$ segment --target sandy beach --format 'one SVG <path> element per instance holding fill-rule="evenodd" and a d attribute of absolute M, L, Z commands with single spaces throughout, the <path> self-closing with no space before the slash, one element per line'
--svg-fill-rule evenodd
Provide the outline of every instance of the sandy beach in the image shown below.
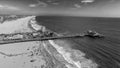
<path fill-rule="evenodd" d="M 86 58 L 84 53 L 79 51 L 80 50 L 73 50 L 70 46 L 75 44 L 65 40 L 49 40 L 47 41 L 40 41 L 26 42 L 16 43 L 1 45 L 0 48 L 0 67 L 5 68 L 46 68 L 44 67 L 49 68 L 85 68 L 83 67 L 90 68 L 96 68 L 97 66 L 98 65 L 91 60 Z M 42 30 L 44 33 L 46 30 L 46 28 L 35 23 L 33 22 L 35 22 L 34 17 L 36 16 L 30 16 L 28 17 L 27 17 L 11 21 L 4 22 L 3 24 L 0 24 L 0 33 L 3 34 L 1 33 L 7 34 L 11 33 L 28 32 L 32 32 L 36 30 Z"/>
<path fill-rule="evenodd" d="M 42 65 L 45 65 L 45 60 L 44 62 L 43 57 L 42 55 L 38 56 L 38 54 L 35 54 L 38 52 L 35 50 L 40 49 L 40 42 L 36 42 L 36 41 L 34 42 L 29 42 L 19 43 L 9 44 L 1 45 L 0 48 L 0 68 L 41 68 Z M 34 17 L 32 16 L 24 18 L 23 18 L 16 20 L 4 22 L 3 24 L 0 24 L 0 33 L 9 34 L 9 33 L 22 32 L 32 32 L 32 31 L 28 26 L 28 21 L 32 18 Z M 36 51 L 36 53 L 34 52 Z"/>

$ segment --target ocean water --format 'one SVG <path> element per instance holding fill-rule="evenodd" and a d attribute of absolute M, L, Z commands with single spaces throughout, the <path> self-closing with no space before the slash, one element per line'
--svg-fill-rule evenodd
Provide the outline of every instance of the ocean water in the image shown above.
<path fill-rule="evenodd" d="M 58 33 L 61 33 L 66 35 L 71 34 L 82 33 L 88 30 L 93 30 L 97 31 L 97 32 L 102 34 L 105 35 L 105 38 L 96 38 L 98 39 L 86 37 L 82 38 L 72 39 L 65 39 L 67 40 L 75 44 L 70 46 L 71 48 L 79 50 L 85 53 L 86 53 L 86 58 L 92 59 L 94 61 L 99 64 L 99 68 L 120 68 L 120 18 L 110 18 L 94 17 L 80 17 L 64 16 L 37 16 L 36 19 L 38 22 L 38 24 L 46 26 L 47 28 Z"/>

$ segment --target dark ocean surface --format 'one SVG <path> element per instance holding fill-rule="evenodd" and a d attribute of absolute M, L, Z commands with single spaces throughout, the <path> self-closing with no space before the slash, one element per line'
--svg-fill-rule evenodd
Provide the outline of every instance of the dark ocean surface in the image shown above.
<path fill-rule="evenodd" d="M 111 18 L 89 17 L 80 17 L 64 16 L 37 16 L 36 19 L 39 23 L 40 25 L 44 25 L 45 26 L 49 29 L 58 33 L 74 34 L 78 33 L 82 33 L 88 30 L 93 30 L 97 31 L 97 32 L 102 34 L 105 35 L 105 38 L 95 38 L 97 39 L 93 38 L 85 37 L 86 38 L 69 39 L 70 42 L 74 42 L 76 44 L 71 46 L 73 49 L 77 49 L 82 51 L 86 53 L 86 57 L 91 59 L 95 61 L 95 62 L 99 64 L 99 68 L 120 68 L 120 18 Z"/>

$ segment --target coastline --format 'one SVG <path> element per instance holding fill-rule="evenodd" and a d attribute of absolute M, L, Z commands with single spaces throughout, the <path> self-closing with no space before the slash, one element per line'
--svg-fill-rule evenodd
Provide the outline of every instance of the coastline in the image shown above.
<path fill-rule="evenodd" d="M 85 58 L 85 54 L 82 52 L 78 50 L 73 50 L 70 46 L 75 44 L 69 41 L 64 39 L 60 40 L 59 39 L 57 40 L 40 41 L 27 42 L 23 43 L 8 44 L 3 46 L 0 46 L 0 54 L 7 57 L 7 59 L 3 58 L 5 57 L 0 57 L 1 61 L 2 59 L 4 63 L 1 62 L 2 66 L 5 68 L 9 68 L 9 65 L 13 65 L 11 68 L 16 68 L 15 65 L 19 65 L 18 67 L 22 67 L 21 66 L 23 63 L 23 67 L 21 68 L 25 68 L 27 67 L 32 68 L 44 66 L 44 67 L 61 68 L 82 68 L 87 67 L 96 68 L 97 65 L 89 59 Z M 26 32 L 33 32 L 37 30 L 39 30 L 43 32 L 47 31 L 51 31 L 44 26 L 39 25 L 35 23 L 34 24 L 35 20 L 34 21 L 35 16 L 30 16 L 32 17 L 28 17 L 13 21 L 7 22 L 4 23 L 0 25 L 0 28 L 3 28 L 3 29 L 8 28 L 4 31 L 1 29 L 0 32 L 3 33 L 9 33 Z M 7 61 L 9 61 L 8 64 L 10 64 L 7 66 L 3 64 Z M 34 22 L 31 25 L 31 20 L 32 18 Z M 61 35 L 59 34 L 58 34 L 54 32 L 57 35 Z M 16 63 L 11 63 L 13 61 Z M 21 61 L 20 65 L 19 63 L 19 61 Z M 6 25 L 9 24 L 9 27 Z M 2 26 L 3 25 L 5 26 Z M 31 62 L 28 62 L 29 61 Z"/>
<path fill-rule="evenodd" d="M 64 62 L 67 62 L 63 64 L 67 65 L 65 66 L 69 68 L 71 67 L 78 68 L 90 67 L 88 68 L 97 68 L 98 65 L 91 60 L 86 58 L 85 59 L 85 54 L 82 52 L 78 50 L 72 50 L 74 49 L 70 48 L 70 45 L 75 45 L 68 42 L 70 41 L 64 40 L 49 40 L 45 42 L 43 42 L 43 43 L 46 48 L 48 47 L 46 46 L 51 46 L 55 48 L 58 53 L 63 57 L 60 57 L 64 59 Z M 58 34 L 54 32 L 56 35 L 60 35 Z M 37 23 L 37 25 L 41 27 L 41 25 L 38 25 Z M 50 45 L 46 45 L 46 43 L 48 44 Z M 34 29 L 33 26 L 32 29 Z M 46 31 L 48 31 L 47 29 Z"/>

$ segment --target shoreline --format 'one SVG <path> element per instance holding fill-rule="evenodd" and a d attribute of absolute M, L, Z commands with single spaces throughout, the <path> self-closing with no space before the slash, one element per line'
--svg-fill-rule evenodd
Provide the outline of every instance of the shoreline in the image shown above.
<path fill-rule="evenodd" d="M 83 62 L 83 61 L 80 60 L 77 60 L 78 58 L 84 58 L 84 59 L 81 59 L 84 60 L 84 62 L 86 61 L 87 62 L 87 64 L 90 64 L 91 67 L 91 64 L 92 64 L 93 68 L 97 68 L 98 65 L 96 63 L 93 63 L 91 60 L 84 57 L 86 55 L 80 51 L 74 50 L 69 47 L 70 45 L 73 45 L 68 42 L 64 40 L 48 40 L 47 43 L 48 43 L 57 50 L 58 53 L 61 54 L 65 61 L 67 61 L 67 64 L 65 64 L 67 68 L 68 67 L 68 68 L 71 67 L 71 64 L 72 64 L 72 66 L 75 66 L 75 68 L 82 68 L 88 66 L 89 65 L 83 66 L 81 62 Z M 82 55 L 76 58 L 75 56 L 74 57 L 72 55 L 73 52 L 76 52 L 76 56 L 78 54 Z M 29 24 L 30 28 L 32 28 L 34 30 L 35 30 L 34 27 L 30 26 L 31 24 Z M 54 32 L 56 35 L 60 35 L 55 32 Z M 44 25 L 43 27 L 47 28 Z M 40 25 L 36 24 L 41 27 Z M 46 43 L 44 43 L 44 46 Z M 48 31 L 48 30 L 45 30 Z M 62 43 L 62 46 L 61 46 Z M 60 42 L 62 42 L 60 43 Z M 66 48 L 68 48 L 66 49 Z M 59 43 L 59 44 L 58 44 Z M 59 44 L 60 44 L 60 45 Z M 46 45 L 47 46 L 47 45 Z M 72 57 L 72 58 L 71 58 Z M 87 61 L 86 61 L 87 60 Z M 80 62 L 81 61 L 81 62 Z M 90 61 L 90 62 L 89 62 Z"/>

